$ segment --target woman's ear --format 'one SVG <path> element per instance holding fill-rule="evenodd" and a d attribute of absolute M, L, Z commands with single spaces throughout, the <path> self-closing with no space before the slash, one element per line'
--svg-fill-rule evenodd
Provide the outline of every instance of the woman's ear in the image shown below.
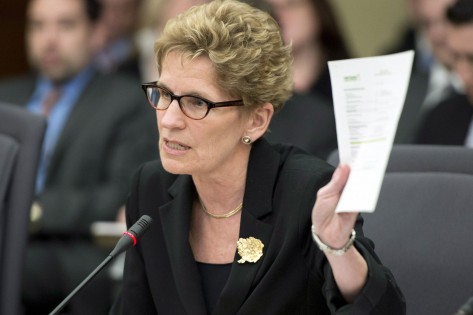
<path fill-rule="evenodd" d="M 271 120 L 274 113 L 274 106 L 270 103 L 265 103 L 261 106 L 260 106 L 251 113 L 246 130 L 245 136 L 249 136 L 252 142 L 254 142 L 265 134 L 269 126 Z"/>

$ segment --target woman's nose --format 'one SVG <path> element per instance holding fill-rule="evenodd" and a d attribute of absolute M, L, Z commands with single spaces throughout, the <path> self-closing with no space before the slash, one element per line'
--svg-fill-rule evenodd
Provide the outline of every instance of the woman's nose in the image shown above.
<path fill-rule="evenodd" d="M 178 101 L 174 99 L 166 110 L 162 111 L 157 111 L 158 119 L 163 127 L 170 128 L 182 128 L 184 125 L 185 116 L 180 107 Z"/>

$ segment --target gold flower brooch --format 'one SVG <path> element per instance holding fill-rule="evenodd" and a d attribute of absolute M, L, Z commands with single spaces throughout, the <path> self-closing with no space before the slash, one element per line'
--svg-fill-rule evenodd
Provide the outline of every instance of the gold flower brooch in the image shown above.
<path fill-rule="evenodd" d="M 260 240 L 253 237 L 247 238 L 240 238 L 237 242 L 237 247 L 238 253 L 242 258 L 237 262 L 241 264 L 248 262 L 254 263 L 258 261 L 262 257 L 263 253 L 264 244 Z"/>

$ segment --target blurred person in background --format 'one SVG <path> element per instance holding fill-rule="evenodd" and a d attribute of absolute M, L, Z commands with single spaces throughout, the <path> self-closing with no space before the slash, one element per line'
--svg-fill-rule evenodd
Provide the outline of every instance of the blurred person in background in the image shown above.
<path fill-rule="evenodd" d="M 397 143 L 411 143 L 415 141 L 419 126 L 426 114 L 444 100 L 455 95 L 462 93 L 462 85 L 457 76 L 451 71 L 452 65 L 452 58 L 450 50 L 447 44 L 447 22 L 445 17 L 446 9 L 455 0 L 408 0 L 407 4 L 412 26 L 405 34 L 401 41 L 390 52 L 399 52 L 411 49 L 415 50 L 415 58 L 409 86 L 403 111 L 401 116 L 395 141 Z"/>
<path fill-rule="evenodd" d="M 344 59 L 351 57 L 336 18 L 335 12 L 328 0 L 266 0 L 274 16 L 280 25 L 284 41 L 292 46 L 294 89 L 296 93 L 303 93 L 316 92 L 331 101 L 332 97 L 330 77 L 326 61 Z"/>
<path fill-rule="evenodd" d="M 467 146 L 473 148 L 473 74 L 473 2 L 470 0 L 457 0 L 448 9 L 446 15 L 447 22 L 446 29 L 446 39 L 451 58 L 451 64 L 452 68 L 459 76 L 463 83 L 466 95 L 457 95 L 442 102 L 428 113 L 420 128 L 418 136 L 417 142 L 423 144 L 456 145 Z"/>
<path fill-rule="evenodd" d="M 117 75 L 104 75 L 97 73 L 92 63 L 94 30 L 100 15 L 100 6 L 95 0 L 30 0 L 28 5 L 26 34 L 27 52 L 33 73 L 0 82 L 0 100 L 21 106 L 47 117 L 48 123 L 36 184 L 37 197 L 31 212 L 31 237 L 28 245 L 24 276 L 23 301 L 26 314 L 47 314 L 104 259 L 109 250 L 95 246 L 90 231 L 91 223 L 98 221 L 114 221 L 120 206 L 125 202 L 131 174 L 140 163 L 155 158 L 156 139 L 149 135 L 155 130 L 153 119 L 147 113 L 147 105 L 142 99 L 140 88 L 136 81 Z M 94 284 L 85 288 L 69 304 L 68 314 L 103 314 L 107 312 L 112 297 L 107 273 L 103 272 L 94 280 Z"/>
<path fill-rule="evenodd" d="M 116 71 L 125 73 L 133 76 L 140 80 L 141 76 L 138 57 L 138 53 L 135 41 L 135 36 L 139 15 L 140 7 L 142 0 L 99 0 L 102 7 L 102 13 L 97 25 L 94 37 L 94 42 L 96 46 L 97 54 L 94 62 L 98 69 L 104 73 L 108 73 Z"/>
<path fill-rule="evenodd" d="M 292 46 L 293 66 L 294 94 L 283 107 L 280 114 L 276 114 L 270 125 L 267 137 L 269 141 L 295 144 L 310 153 L 325 159 L 337 146 L 335 120 L 332 102 L 332 94 L 330 78 L 327 62 L 331 60 L 347 59 L 350 55 L 331 4 L 325 0 L 265 0 L 280 26 L 284 41 Z"/>

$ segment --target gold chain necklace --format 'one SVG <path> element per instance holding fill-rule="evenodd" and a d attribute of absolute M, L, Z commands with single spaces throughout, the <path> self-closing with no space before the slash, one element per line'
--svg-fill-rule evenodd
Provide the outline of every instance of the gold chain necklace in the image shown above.
<path fill-rule="evenodd" d="M 239 212 L 242 208 L 242 203 L 241 203 L 234 209 L 227 213 L 223 214 L 215 214 L 208 211 L 204 205 L 201 199 L 199 197 L 199 201 L 202 207 L 202 209 L 204 212 L 205 213 L 211 217 L 219 219 L 226 218 L 228 218 L 234 215 Z"/>

